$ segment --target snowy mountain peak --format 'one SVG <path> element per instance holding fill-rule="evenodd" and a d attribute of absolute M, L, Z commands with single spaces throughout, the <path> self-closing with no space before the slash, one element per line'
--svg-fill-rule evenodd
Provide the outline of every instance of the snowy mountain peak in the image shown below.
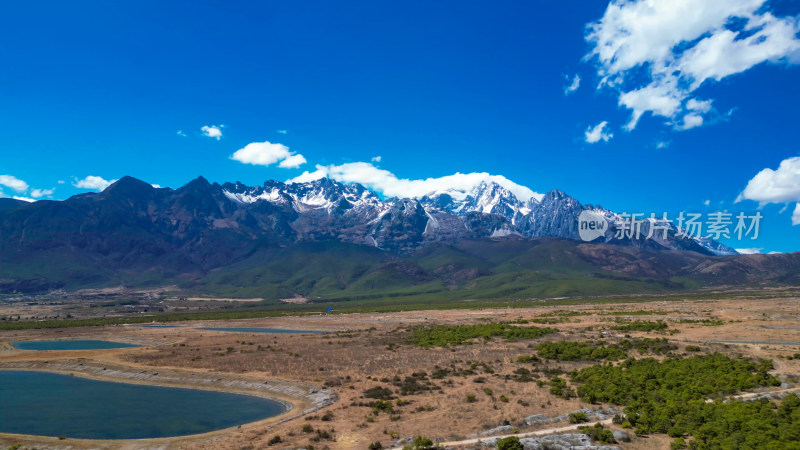
<path fill-rule="evenodd" d="M 384 248 L 392 247 L 415 248 L 429 241 L 456 240 L 469 236 L 499 237 L 514 234 L 532 237 L 547 236 L 578 240 L 577 218 L 584 209 L 590 209 L 606 217 L 610 225 L 607 234 L 602 241 L 637 246 L 699 251 L 715 254 L 728 254 L 734 251 L 709 238 L 688 239 L 677 237 L 673 228 L 667 238 L 621 240 L 615 237 L 615 224 L 622 216 L 606 209 L 581 204 L 578 200 L 559 190 L 552 190 L 538 199 L 534 197 L 521 201 L 511 190 L 496 182 L 483 181 L 467 189 L 449 189 L 430 193 L 420 198 L 392 198 L 383 200 L 375 193 L 359 184 L 342 184 L 327 177 L 303 183 L 266 182 L 263 186 L 247 186 L 239 182 L 221 185 L 222 195 L 245 208 L 268 204 L 293 215 L 289 226 L 301 235 L 309 233 L 317 238 L 349 235 L 348 240 Z"/>
<path fill-rule="evenodd" d="M 495 182 L 482 181 L 480 184 L 476 185 L 469 190 L 453 190 L 433 192 L 421 198 L 421 203 L 428 207 L 458 215 L 463 215 L 474 212 L 499 215 L 511 220 L 522 210 L 526 208 L 526 204 L 519 201 L 515 195 L 509 190 Z"/>

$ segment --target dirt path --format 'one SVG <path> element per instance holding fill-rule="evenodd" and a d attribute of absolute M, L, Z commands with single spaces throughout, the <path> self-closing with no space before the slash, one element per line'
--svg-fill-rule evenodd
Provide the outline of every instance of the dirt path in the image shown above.
<path fill-rule="evenodd" d="M 582 427 L 593 426 L 597 424 L 610 425 L 613 419 L 606 419 L 604 420 L 571 425 L 544 429 L 530 432 L 484 437 L 474 438 L 457 441 L 438 442 L 437 445 L 443 447 L 448 447 L 469 445 L 473 445 L 491 439 L 502 439 L 513 436 L 520 438 L 524 438 L 541 436 L 566 432 L 569 431 L 574 431 Z M 403 447 L 396 447 L 391 450 L 402 450 Z"/>
<path fill-rule="evenodd" d="M 757 398 L 769 395 L 769 396 L 800 391 L 800 387 L 793 387 L 795 388 L 784 389 L 772 391 L 756 392 L 748 392 L 731 396 L 724 400 L 740 399 L 744 399 Z M 705 403 L 712 403 L 715 399 L 707 399 Z"/>

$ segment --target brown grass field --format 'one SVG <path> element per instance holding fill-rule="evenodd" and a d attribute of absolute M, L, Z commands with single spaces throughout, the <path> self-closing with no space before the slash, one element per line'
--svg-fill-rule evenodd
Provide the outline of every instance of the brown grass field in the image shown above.
<path fill-rule="evenodd" d="M 228 321 L 188 322 L 174 328 L 149 328 L 138 325 L 0 332 L 0 368 L 23 368 L 71 373 L 82 376 L 121 379 L 132 382 L 197 387 L 197 376 L 217 380 L 207 388 L 251 393 L 277 398 L 294 404 L 291 413 L 233 429 L 194 436 L 140 441 L 93 441 L 0 434 L 0 445 L 21 444 L 23 448 L 281 448 L 364 448 L 377 441 L 387 448 L 397 445 L 397 440 L 418 435 L 455 441 L 510 422 L 520 433 L 536 430 L 537 426 L 517 426 L 524 417 L 539 414 L 553 417 L 582 408 L 599 408 L 576 399 L 564 400 L 549 393 L 549 388 L 532 381 L 519 380 L 514 371 L 531 365 L 516 361 L 519 356 L 536 354 L 533 345 L 546 340 L 621 340 L 625 335 L 608 329 L 618 320 L 667 320 L 671 332 L 629 333 L 633 337 L 665 337 L 679 346 L 678 354 L 687 345 L 698 345 L 705 351 L 773 359 L 778 377 L 792 382 L 800 376 L 800 361 L 784 357 L 800 352 L 800 298 L 789 297 L 724 300 L 704 300 L 565 306 L 532 306 L 528 308 L 319 315 Z M 556 323 L 531 325 L 556 328 L 559 332 L 536 339 L 510 342 L 500 339 L 444 348 L 421 348 L 409 344 L 409 326 L 420 324 L 463 324 L 549 318 Z M 143 345 L 132 349 L 49 352 L 20 351 L 8 343 L 26 339 L 106 339 Z M 199 329 L 205 327 L 265 327 L 330 331 L 326 334 L 278 334 L 223 332 Z M 393 390 L 394 413 L 373 413 L 364 392 L 378 386 Z M 649 436 L 618 444 L 623 449 L 670 448 L 667 436 Z M 537 366 L 554 374 L 592 364 L 588 363 L 543 362 Z M 397 384 L 418 372 L 426 372 L 407 393 L 401 393 Z M 439 379 L 432 376 L 437 367 L 450 369 L 451 373 Z M 723 321 L 712 326 L 684 321 L 703 319 Z M 268 441 L 278 434 L 283 442 L 268 447 Z M 97 373 L 100 366 L 114 369 L 112 375 Z M 159 376 L 132 377 L 141 372 L 158 372 Z M 303 432 L 303 427 L 330 433 Z M 562 422 L 538 427 L 545 428 L 568 424 Z M 467 395 L 475 395 L 475 402 L 467 402 Z"/>

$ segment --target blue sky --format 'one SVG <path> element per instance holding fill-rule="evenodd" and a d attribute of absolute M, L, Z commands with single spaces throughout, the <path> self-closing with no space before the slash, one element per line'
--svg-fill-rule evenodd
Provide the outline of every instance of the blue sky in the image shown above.
<path fill-rule="evenodd" d="M 500 175 L 541 194 L 557 187 L 580 200 L 621 212 L 754 212 L 759 206 L 764 217 L 758 241 L 725 241 L 735 248 L 759 248 L 763 251 L 799 251 L 800 216 L 800 171 L 797 104 L 800 98 L 799 4 L 787 0 L 665 1 L 654 11 L 641 2 L 586 1 L 576 2 L 238 2 L 56 2 L 7 4 L 0 20 L 0 156 L 1 195 L 61 199 L 102 186 L 100 181 L 130 175 L 161 186 L 178 187 L 200 174 L 215 182 L 236 181 L 259 185 L 267 179 L 287 180 L 311 172 L 371 181 L 377 190 L 392 188 L 373 176 L 416 180 L 477 171 Z M 348 162 L 381 169 L 347 174 Z M 230 157 L 251 143 L 263 143 L 237 159 Z M 564 92 L 577 75 L 581 80 L 575 92 Z M 685 19 L 684 4 L 692 5 L 693 19 Z M 631 118 L 637 110 L 643 113 L 633 127 Z"/>

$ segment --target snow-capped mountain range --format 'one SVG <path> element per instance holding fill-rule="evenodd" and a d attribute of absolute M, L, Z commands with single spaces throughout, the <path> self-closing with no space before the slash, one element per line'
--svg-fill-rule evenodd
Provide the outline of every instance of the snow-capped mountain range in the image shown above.
<path fill-rule="evenodd" d="M 289 224 L 300 240 L 330 238 L 392 250 L 410 250 L 428 243 L 513 235 L 528 237 L 553 237 L 580 240 L 577 219 L 582 211 L 591 210 L 605 217 L 610 225 L 604 236 L 596 241 L 642 247 L 687 250 L 719 255 L 736 254 L 735 250 L 706 237 L 686 238 L 677 236 L 677 229 L 671 224 L 666 240 L 657 232 L 652 239 L 617 239 L 615 224 L 625 219 L 621 215 L 603 208 L 583 204 L 559 190 L 553 190 L 543 196 L 520 200 L 509 190 L 494 182 L 482 182 L 467 190 L 451 190 L 432 192 L 419 198 L 382 198 L 359 184 L 345 184 L 325 178 L 305 183 L 287 183 L 268 181 L 262 186 L 247 186 L 240 183 L 227 183 L 219 187 L 224 197 L 245 209 L 255 208 L 264 203 L 292 214 Z M 650 222 L 644 221 L 642 233 L 647 233 Z"/>

